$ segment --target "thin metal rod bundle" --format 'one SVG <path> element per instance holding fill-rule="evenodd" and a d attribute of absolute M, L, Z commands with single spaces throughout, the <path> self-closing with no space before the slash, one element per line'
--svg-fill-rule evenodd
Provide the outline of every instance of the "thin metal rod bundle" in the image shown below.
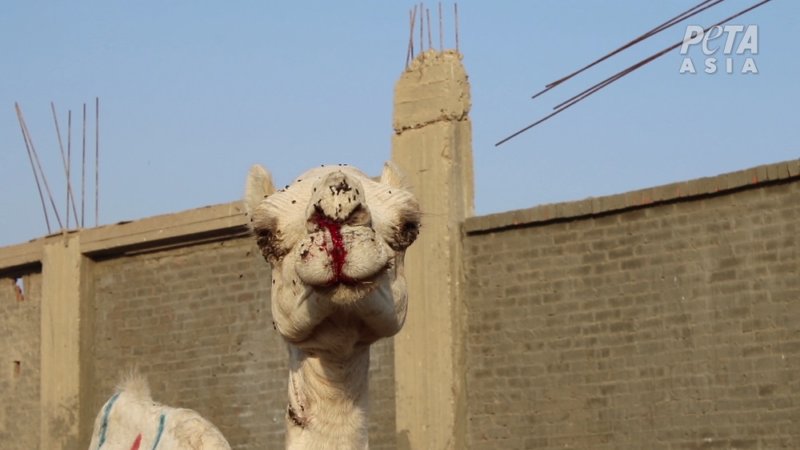
<path fill-rule="evenodd" d="M 682 40 L 650 56 L 596 84 L 556 106 L 554 111 L 544 117 L 499 141 L 494 146 L 498 146 L 553 117 L 616 81 L 682 45 Z M 773 0 L 763 0 L 704 29 L 704 32 L 721 25 L 765 4 Z"/>
<path fill-rule="evenodd" d="M 406 69 L 410 63 L 414 58 L 414 29 L 416 21 L 416 16 L 417 6 L 415 5 L 413 9 L 409 11 L 409 16 L 410 24 L 409 28 L 410 32 L 409 37 L 408 48 L 406 62 Z"/>
<path fill-rule="evenodd" d="M 36 169 L 31 148 L 25 128 L 23 124 L 24 122 L 20 108 L 16 102 L 15 107 L 26 148 L 37 189 L 40 198 L 42 209 L 48 232 L 48 234 L 52 233 L 51 227 L 45 202 L 39 178 Z"/>
<path fill-rule="evenodd" d="M 725 0 L 704 0 L 697 5 L 679 14 L 646 32 L 614 50 L 577 70 L 565 76 L 546 85 L 544 89 L 532 95 L 531 98 L 534 99 L 555 87 L 579 74 L 621 52 L 661 32 L 724 1 Z"/>
<path fill-rule="evenodd" d="M 409 37 L 405 65 L 406 69 L 414 58 L 417 51 L 422 55 L 426 51 L 425 42 L 425 35 L 427 32 L 427 50 L 431 50 L 435 49 L 434 42 L 434 33 L 433 29 L 434 23 L 431 17 L 431 10 L 425 7 L 424 1 L 409 8 Z M 444 20 L 442 2 L 438 2 L 437 6 L 438 10 L 439 42 L 438 50 L 442 53 L 445 49 Z M 459 51 L 460 43 L 458 17 L 458 4 L 453 3 L 455 44 L 456 51 Z M 415 39 L 417 21 L 419 26 L 418 45 Z"/>
<path fill-rule="evenodd" d="M 35 162 L 34 175 L 37 181 L 37 188 L 38 186 L 38 177 L 36 177 L 36 173 L 37 169 L 40 176 L 52 208 L 60 229 L 63 229 L 63 225 L 51 191 L 37 153 L 20 107 L 16 102 L 15 107 L 29 154 L 29 158 L 32 154 L 32 166 Z M 45 208 L 45 213 L 48 230 L 48 234 L 52 232 Z M 40 194 L 41 196 L 41 189 L 39 186 Z M 44 201 L 42 200 L 43 205 L 44 207 Z"/>

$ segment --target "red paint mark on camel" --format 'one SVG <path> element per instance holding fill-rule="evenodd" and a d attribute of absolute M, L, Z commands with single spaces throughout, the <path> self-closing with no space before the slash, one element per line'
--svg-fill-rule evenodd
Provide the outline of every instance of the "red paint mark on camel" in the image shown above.
<path fill-rule="evenodd" d="M 322 228 L 326 229 L 330 234 L 332 246 L 325 249 L 331 259 L 333 267 L 332 267 L 334 275 L 329 284 L 353 282 L 350 278 L 342 274 L 343 267 L 345 263 L 347 255 L 347 251 L 345 248 L 343 238 L 341 234 L 341 224 L 328 218 L 319 216 L 315 219 L 315 223 Z"/>
<path fill-rule="evenodd" d="M 142 436 L 140 433 L 136 438 L 132 445 L 130 450 L 139 450 L 142 438 Z"/>

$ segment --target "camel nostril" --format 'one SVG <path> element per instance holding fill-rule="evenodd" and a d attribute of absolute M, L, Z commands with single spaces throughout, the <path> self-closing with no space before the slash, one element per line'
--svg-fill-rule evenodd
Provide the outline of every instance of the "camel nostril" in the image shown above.
<path fill-rule="evenodd" d="M 363 187 L 359 181 L 340 171 L 328 174 L 315 183 L 310 203 L 307 212 L 307 217 L 310 223 L 314 221 L 315 216 L 323 217 L 342 224 L 359 225 L 369 224 L 369 212 L 365 205 L 366 201 Z"/>

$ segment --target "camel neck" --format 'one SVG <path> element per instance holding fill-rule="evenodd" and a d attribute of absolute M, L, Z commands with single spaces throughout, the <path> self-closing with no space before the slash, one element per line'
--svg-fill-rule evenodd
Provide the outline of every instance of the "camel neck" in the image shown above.
<path fill-rule="evenodd" d="M 287 449 L 368 449 L 367 427 L 369 350 L 368 346 L 354 350 L 347 358 L 341 359 L 308 354 L 294 346 L 290 346 L 289 403 L 286 416 L 287 428 Z"/>

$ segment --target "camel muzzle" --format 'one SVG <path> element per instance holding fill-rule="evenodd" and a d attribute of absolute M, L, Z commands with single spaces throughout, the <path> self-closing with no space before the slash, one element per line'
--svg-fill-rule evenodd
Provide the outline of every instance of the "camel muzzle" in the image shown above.
<path fill-rule="evenodd" d="M 296 266 L 298 275 L 304 282 L 316 287 L 327 287 L 345 284 L 357 284 L 385 269 L 389 259 L 385 247 L 372 228 L 371 215 L 367 206 L 363 187 L 361 182 L 339 171 L 329 174 L 315 183 L 310 201 L 306 211 L 306 226 L 309 236 L 300 246 L 300 258 Z"/>

